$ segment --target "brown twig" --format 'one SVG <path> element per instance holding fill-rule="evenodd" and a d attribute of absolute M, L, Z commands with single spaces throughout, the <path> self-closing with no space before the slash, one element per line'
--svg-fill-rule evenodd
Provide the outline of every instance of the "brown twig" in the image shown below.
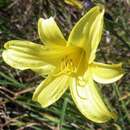
<path fill-rule="evenodd" d="M 26 93 L 33 91 L 35 88 L 36 87 L 31 87 L 33 88 L 28 88 L 18 92 L 14 94 L 14 99 L 15 99 L 19 96 Z"/>
<path fill-rule="evenodd" d="M 0 86 L 0 90 L 4 91 L 10 94 L 11 94 L 12 97 L 10 98 L 15 99 L 19 96 L 26 93 L 33 91 L 35 88 L 35 87 L 25 89 L 18 92 L 14 92 L 10 90 L 5 87 Z"/>

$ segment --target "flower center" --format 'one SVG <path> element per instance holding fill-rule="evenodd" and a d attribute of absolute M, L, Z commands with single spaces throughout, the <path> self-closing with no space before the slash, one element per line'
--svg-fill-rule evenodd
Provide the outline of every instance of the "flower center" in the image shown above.
<path fill-rule="evenodd" d="M 74 48 L 68 48 L 71 50 L 70 53 L 67 49 L 66 51 L 68 51 L 69 53 L 64 55 L 60 61 L 60 62 L 57 67 L 57 72 L 59 73 L 55 73 L 54 77 L 55 76 L 58 76 L 63 74 L 68 75 L 73 77 L 77 77 L 76 78 L 83 75 L 85 72 L 87 68 L 87 62 L 86 55 L 85 51 L 81 48 L 77 47 L 76 48 L 72 47 Z"/>
<path fill-rule="evenodd" d="M 77 69 L 76 65 L 73 60 L 70 56 L 65 56 L 62 60 L 60 66 L 60 71 L 63 72 L 68 75 L 74 75 L 75 74 Z"/>
<path fill-rule="evenodd" d="M 77 53 L 74 53 L 70 55 L 65 56 L 61 61 L 60 67 L 60 71 L 68 75 L 77 77 L 83 75 L 86 70 L 86 64 L 87 66 L 86 61 L 87 61 L 86 58 L 85 51 L 81 50 Z"/>

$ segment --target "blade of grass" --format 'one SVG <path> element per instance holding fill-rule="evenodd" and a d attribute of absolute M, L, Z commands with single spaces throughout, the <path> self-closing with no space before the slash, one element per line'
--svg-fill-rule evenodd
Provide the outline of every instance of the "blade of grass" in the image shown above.
<path fill-rule="evenodd" d="M 121 102 L 121 106 L 125 114 L 123 117 L 123 113 L 121 117 L 126 118 L 127 118 L 127 120 L 130 124 L 129 114 L 124 101 L 123 100 L 119 101 Z M 115 91 L 118 98 L 119 100 L 121 98 L 120 89 L 119 91 L 119 87 L 115 82 L 113 85 L 114 91 Z M 123 120 L 122 124 L 123 122 L 122 126 L 124 123 L 123 124 L 124 120 L 124 118 Z"/>
<path fill-rule="evenodd" d="M 59 126 L 59 130 L 63 129 L 62 128 L 62 126 L 64 123 L 65 114 L 68 102 L 68 98 L 66 97 L 64 100 L 64 101 L 61 113 L 60 121 Z"/>
<path fill-rule="evenodd" d="M 4 73 L 0 71 L 0 76 L 1 76 L 9 81 L 13 83 L 18 87 L 24 87 L 24 84 L 20 83 L 16 80 L 12 78 Z"/>

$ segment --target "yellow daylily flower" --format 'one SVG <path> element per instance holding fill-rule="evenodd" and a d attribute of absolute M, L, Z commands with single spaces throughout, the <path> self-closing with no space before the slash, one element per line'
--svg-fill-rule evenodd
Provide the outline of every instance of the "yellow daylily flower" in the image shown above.
<path fill-rule="evenodd" d="M 68 4 L 77 8 L 82 9 L 83 7 L 82 3 L 80 1 L 76 0 L 64 0 L 64 2 Z"/>
<path fill-rule="evenodd" d="M 94 81 L 105 84 L 112 83 L 118 80 L 122 77 L 124 73 L 121 67 L 121 64 L 106 64 L 95 62 L 95 56 L 96 50 L 99 44 L 103 30 L 104 7 L 98 4 L 85 14 L 77 23 L 72 30 L 67 41 L 65 39 L 53 18 L 46 19 L 40 18 L 38 22 L 38 30 L 39 36 L 44 45 L 36 44 L 28 41 L 16 40 L 8 41 L 4 47 L 6 48 L 3 52 L 2 57 L 6 63 L 13 67 L 21 70 L 30 69 L 43 76 L 44 77 L 48 77 L 43 81 L 40 84 L 36 89 L 33 95 L 33 100 L 39 102 L 42 107 L 47 107 L 57 101 L 69 87 L 73 99 L 80 112 L 88 119 L 98 123 L 102 123 L 116 117 L 115 113 L 108 108 L 103 101 L 96 84 Z"/>

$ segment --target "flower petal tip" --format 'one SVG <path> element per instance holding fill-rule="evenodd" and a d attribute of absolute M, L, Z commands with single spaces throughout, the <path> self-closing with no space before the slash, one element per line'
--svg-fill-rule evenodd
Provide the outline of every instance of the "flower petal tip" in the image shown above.
<path fill-rule="evenodd" d="M 37 96 L 34 94 L 33 93 L 32 99 L 33 101 L 37 101 Z"/>
<path fill-rule="evenodd" d="M 4 46 L 5 49 L 8 49 L 10 45 L 9 46 L 10 41 L 9 41 L 5 43 Z"/>
<path fill-rule="evenodd" d="M 97 4 L 97 8 L 98 7 L 100 12 L 104 12 L 105 10 L 105 6 L 102 4 Z"/>

